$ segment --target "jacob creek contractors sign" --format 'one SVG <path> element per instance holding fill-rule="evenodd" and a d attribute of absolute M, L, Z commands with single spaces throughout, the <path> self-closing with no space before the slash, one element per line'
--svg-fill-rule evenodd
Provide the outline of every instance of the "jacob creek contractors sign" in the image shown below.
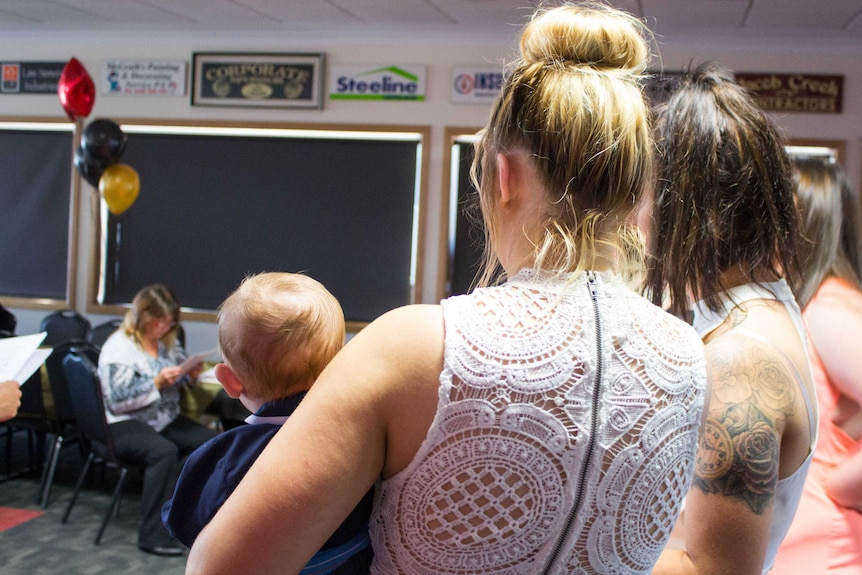
<path fill-rule="evenodd" d="M 193 105 L 212 106 L 317 108 L 322 106 L 321 90 L 323 54 L 236 54 L 194 53 L 193 58 L 193 87 L 191 101 Z"/>
<path fill-rule="evenodd" d="M 761 107 L 767 111 L 782 112 L 830 113 L 842 113 L 843 76 L 837 75 L 746 73 L 736 73 L 735 76 L 739 84 L 752 93 Z"/>
<path fill-rule="evenodd" d="M 332 85 L 329 91 L 329 97 L 333 100 L 398 100 L 425 101 L 425 66 L 403 66 L 397 65 L 379 66 L 343 65 L 333 67 L 332 76 Z"/>

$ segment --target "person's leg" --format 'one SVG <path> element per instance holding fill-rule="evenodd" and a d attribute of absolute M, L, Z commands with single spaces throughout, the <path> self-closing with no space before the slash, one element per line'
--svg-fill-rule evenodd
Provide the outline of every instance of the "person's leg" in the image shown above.
<path fill-rule="evenodd" d="M 173 443 L 177 447 L 180 463 L 180 468 L 188 455 L 209 440 L 217 435 L 216 431 L 206 427 L 184 416 L 180 415 L 161 432 L 161 435 Z"/>
<path fill-rule="evenodd" d="M 125 461 L 136 462 L 146 466 L 144 475 L 138 543 L 139 547 L 146 550 L 155 550 L 159 548 L 181 549 L 179 543 L 171 537 L 161 520 L 161 506 L 171 497 L 180 469 L 178 449 L 174 443 L 161 435 L 146 423 L 138 420 L 131 420 L 111 424 L 111 429 L 118 456 Z"/>

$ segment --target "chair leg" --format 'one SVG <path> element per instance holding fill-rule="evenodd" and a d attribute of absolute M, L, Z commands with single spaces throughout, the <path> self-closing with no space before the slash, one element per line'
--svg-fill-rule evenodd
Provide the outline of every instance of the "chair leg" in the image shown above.
<path fill-rule="evenodd" d="M 6 427 L 6 456 L 5 460 L 6 470 L 6 477 L 11 479 L 12 471 L 12 463 L 13 435 L 14 431 L 12 426 L 8 425 Z"/>
<path fill-rule="evenodd" d="M 125 482 L 129 470 L 125 467 L 122 467 L 120 471 L 120 476 L 115 487 L 110 506 L 105 515 L 94 543 L 99 546 L 103 534 L 112 516 L 116 515 L 119 509 L 119 505 L 121 496 L 121 492 Z"/>
<path fill-rule="evenodd" d="M 90 452 L 85 463 L 77 482 L 72 496 L 62 518 L 61 523 L 67 523 L 69 515 L 75 503 L 88 471 L 91 464 L 95 458 L 95 453 Z"/>
<path fill-rule="evenodd" d="M 47 464 L 43 468 L 40 484 L 40 489 L 37 504 L 41 505 L 43 509 L 47 507 L 50 493 L 59 458 L 65 438 L 60 434 L 58 434 L 53 444 L 48 451 L 47 458 L 50 458 Z"/>

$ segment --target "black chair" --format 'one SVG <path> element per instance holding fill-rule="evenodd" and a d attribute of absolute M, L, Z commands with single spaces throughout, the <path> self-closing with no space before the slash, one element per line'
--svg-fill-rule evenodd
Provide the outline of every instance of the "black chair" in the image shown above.
<path fill-rule="evenodd" d="M 47 333 L 43 345 L 52 347 L 73 340 L 86 340 L 91 327 L 90 321 L 84 316 L 73 310 L 59 310 L 48 315 L 42 319 L 39 330 Z"/>
<path fill-rule="evenodd" d="M 0 331 L 7 333 L 14 336 L 17 325 L 17 319 L 15 315 L 3 306 L 0 303 Z"/>
<path fill-rule="evenodd" d="M 122 318 L 108 320 L 93 327 L 88 334 L 88 341 L 100 348 L 111 334 L 112 334 L 119 329 L 123 322 Z"/>
<path fill-rule="evenodd" d="M 62 365 L 62 361 L 74 348 L 80 353 L 85 353 L 94 365 L 98 363 L 99 348 L 95 345 L 88 342 L 74 340 L 56 346 L 46 360 L 45 365 L 53 402 L 53 411 L 50 415 L 53 422 L 53 429 L 51 433 L 55 436 L 55 440 L 49 447 L 42 473 L 37 501 L 43 508 L 47 507 L 49 500 L 54 477 L 60 456 L 63 448 L 78 443 L 79 436 L 75 422 L 75 416 L 68 384 Z"/>
<path fill-rule="evenodd" d="M 46 435 L 54 430 L 53 426 L 44 402 L 42 378 L 41 370 L 37 370 L 21 386 L 21 404 L 15 417 L 5 422 L 6 436 L 5 479 L 9 479 L 30 473 L 40 465 L 45 449 Z M 26 431 L 28 435 L 28 465 L 26 471 L 18 472 L 13 472 L 12 467 L 13 435 L 18 431 Z"/>
<path fill-rule="evenodd" d="M 62 523 L 67 523 L 70 514 L 89 470 L 94 461 L 119 469 L 119 477 L 114 489 L 110 505 L 105 515 L 95 540 L 96 545 L 100 544 L 104 532 L 111 518 L 118 512 L 122 489 L 127 479 L 129 466 L 117 457 L 105 413 L 103 395 L 95 364 L 84 354 L 73 348 L 61 361 L 71 395 L 77 428 L 83 440 L 88 444 L 90 451 L 62 519 Z"/>

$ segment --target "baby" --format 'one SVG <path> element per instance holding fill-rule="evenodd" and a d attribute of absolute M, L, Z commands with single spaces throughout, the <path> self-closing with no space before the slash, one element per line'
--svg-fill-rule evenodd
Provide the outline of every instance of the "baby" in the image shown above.
<path fill-rule="evenodd" d="M 223 432 L 191 454 L 185 464 L 171 500 L 165 503 L 162 512 L 163 521 L 172 535 L 189 547 L 234 490 L 260 453 L 296 408 L 321 372 L 344 344 L 345 328 L 343 313 L 338 301 L 318 282 L 305 275 L 286 273 L 263 273 L 245 279 L 237 290 L 222 303 L 218 316 L 218 339 L 224 362 L 216 366 L 214 373 L 228 395 L 241 401 L 253 414 L 246 419 L 247 424 Z M 302 573 L 367 573 L 372 556 L 367 530 L 373 495 L 372 489 L 305 568 Z"/>

